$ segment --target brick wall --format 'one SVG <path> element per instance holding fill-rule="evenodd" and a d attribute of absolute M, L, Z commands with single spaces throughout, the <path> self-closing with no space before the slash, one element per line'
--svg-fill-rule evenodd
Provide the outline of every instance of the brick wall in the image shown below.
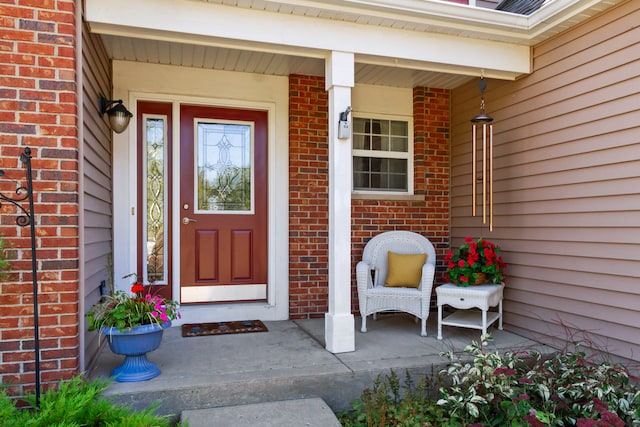
<path fill-rule="evenodd" d="M 289 134 L 290 154 L 289 167 L 290 187 L 289 199 L 290 216 L 289 231 L 290 237 L 289 248 L 290 318 L 295 319 L 324 316 L 328 309 L 328 120 L 328 95 L 324 88 L 325 82 L 323 77 L 291 75 L 289 83 Z"/>
<path fill-rule="evenodd" d="M 449 144 L 450 94 L 448 90 L 417 87 L 413 91 L 414 133 L 414 194 L 425 197 L 420 200 L 352 200 L 352 262 L 353 266 L 352 287 L 352 304 L 357 308 L 357 291 L 355 287 L 355 264 L 361 259 L 365 244 L 374 236 L 382 231 L 405 230 L 420 233 L 429 239 L 436 249 L 437 258 L 435 284 L 443 282 L 444 269 L 442 260 L 450 246 L 449 235 Z"/>
<path fill-rule="evenodd" d="M 323 316 L 327 310 L 328 196 L 328 125 L 327 120 L 328 100 L 323 78 L 296 75 L 290 77 L 290 270 L 290 317 L 294 319 Z M 414 118 L 414 171 L 415 195 L 425 196 L 423 200 L 352 200 L 352 297 L 353 311 L 357 313 L 357 295 L 355 287 L 355 264 L 360 260 L 364 246 L 370 238 L 382 231 L 401 229 L 415 231 L 428 237 L 436 248 L 438 258 L 436 280 L 441 283 L 444 272 L 442 260 L 449 245 L 449 91 L 439 89 L 415 88 L 413 92 Z"/>
<path fill-rule="evenodd" d="M 0 24 L 2 35 L 0 39 L 0 169 L 5 169 L 5 176 L 0 178 L 0 192 L 11 197 L 17 182 L 25 185 L 25 169 L 18 159 L 25 146 L 32 148 L 38 280 L 41 363 L 41 383 L 46 388 L 77 373 L 79 363 L 78 304 L 78 157 L 75 40 L 75 1 L 58 0 L 54 2 L 42 1 L 13 1 L 0 5 Z M 16 225 L 16 209 L 4 202 L 0 212 L 0 232 L 10 247 L 12 271 L 10 276 L 0 283 L 0 377 L 3 384 L 15 384 L 9 393 L 20 394 L 26 389 L 33 390 L 35 382 L 32 281 L 29 227 L 23 228 Z"/>

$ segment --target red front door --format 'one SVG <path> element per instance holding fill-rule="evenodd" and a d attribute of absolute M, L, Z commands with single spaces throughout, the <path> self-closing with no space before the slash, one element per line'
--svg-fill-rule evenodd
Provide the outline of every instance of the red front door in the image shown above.
<path fill-rule="evenodd" d="M 233 302 L 240 301 L 265 301 L 267 297 L 267 112 L 251 110 L 183 105 L 180 109 L 180 228 L 180 263 L 181 303 Z"/>

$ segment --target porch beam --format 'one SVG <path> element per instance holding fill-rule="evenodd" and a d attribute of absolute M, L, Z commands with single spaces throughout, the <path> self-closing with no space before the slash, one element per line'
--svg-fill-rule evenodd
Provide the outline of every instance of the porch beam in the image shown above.
<path fill-rule="evenodd" d="M 326 71 L 325 76 L 329 100 L 328 118 L 329 122 L 329 264 L 328 272 L 329 274 L 328 311 L 325 315 L 325 337 L 326 349 L 334 354 L 355 351 L 355 321 L 351 311 L 351 181 L 352 171 L 351 148 L 351 136 L 345 139 L 338 139 L 338 125 L 340 116 L 351 104 L 351 90 L 354 85 L 355 75 L 354 54 L 334 51 L 328 54 L 325 64 Z"/>
<path fill-rule="evenodd" d="M 417 30 L 410 26 L 395 28 L 357 22 L 342 21 L 213 4 L 206 2 L 179 0 L 86 0 L 86 17 L 92 32 L 109 35 L 281 54 L 294 55 L 321 59 L 331 51 L 357 52 L 356 61 L 362 56 L 372 58 L 392 58 L 396 67 L 419 62 L 428 69 L 432 66 L 439 71 L 477 75 L 484 69 L 484 77 L 514 79 L 531 71 L 530 47 L 515 43 L 483 39 L 460 35 L 444 34 L 423 29 Z"/>

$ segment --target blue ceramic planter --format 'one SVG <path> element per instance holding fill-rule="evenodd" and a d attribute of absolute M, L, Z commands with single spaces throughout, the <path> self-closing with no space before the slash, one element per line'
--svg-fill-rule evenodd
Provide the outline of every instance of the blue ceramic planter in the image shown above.
<path fill-rule="evenodd" d="M 104 328 L 100 331 L 106 336 L 112 353 L 126 356 L 124 362 L 113 370 L 111 376 L 118 382 L 135 382 L 148 380 L 157 377 L 161 372 L 158 366 L 147 359 L 146 353 L 156 350 L 159 346 L 161 342 L 164 330 L 172 325 L 170 321 L 159 326 L 154 324 L 138 326 L 126 331 L 120 331 L 116 328 Z"/>

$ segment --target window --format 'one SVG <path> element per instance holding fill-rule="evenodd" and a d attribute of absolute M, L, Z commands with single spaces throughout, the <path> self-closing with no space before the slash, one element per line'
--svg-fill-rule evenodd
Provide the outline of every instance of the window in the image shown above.
<path fill-rule="evenodd" d="M 390 119 L 354 117 L 352 138 L 353 144 L 353 192 L 380 192 L 400 194 L 413 194 L 413 142 L 409 132 L 412 127 L 411 121 L 404 119 Z"/>
<path fill-rule="evenodd" d="M 219 121 L 211 122 L 202 120 L 197 123 L 197 183 L 196 187 L 197 213 L 253 213 L 253 173 L 252 160 L 254 131 L 251 123 L 232 122 L 224 123 Z"/>
<path fill-rule="evenodd" d="M 144 283 L 157 284 L 167 284 L 168 278 L 165 262 L 167 251 L 167 235 L 168 190 L 166 186 L 168 170 L 167 152 L 168 148 L 167 139 L 167 116 L 143 114 L 144 127 L 143 138 L 143 153 L 145 158 L 144 171 L 145 175 L 143 193 L 145 210 L 143 237 L 146 244 L 143 250 L 143 271 Z"/>

